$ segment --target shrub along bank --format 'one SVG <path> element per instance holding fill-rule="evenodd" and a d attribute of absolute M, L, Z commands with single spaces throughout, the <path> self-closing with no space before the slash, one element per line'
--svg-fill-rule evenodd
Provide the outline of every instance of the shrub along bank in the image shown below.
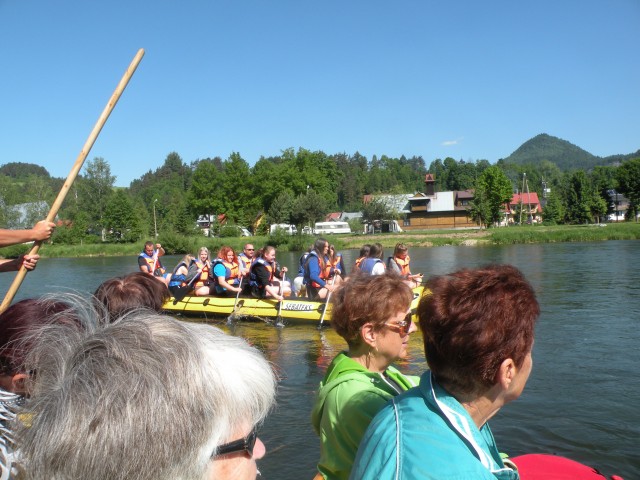
<path fill-rule="evenodd" d="M 396 234 L 356 235 L 336 235 L 327 237 L 330 242 L 335 244 L 338 250 L 359 249 L 364 243 L 380 242 L 386 250 L 401 242 L 410 247 L 452 246 L 463 245 L 500 245 L 526 243 L 587 242 L 611 240 L 640 240 L 640 223 L 627 222 L 618 224 L 585 225 L 571 226 L 519 226 L 488 229 L 421 231 L 404 232 Z M 202 236 L 188 236 L 177 234 L 163 234 L 158 237 L 157 242 L 162 244 L 168 255 L 177 254 L 196 253 L 200 247 L 205 246 L 215 254 L 222 245 L 229 245 L 238 252 L 250 241 L 257 249 L 268 244 L 273 245 L 281 251 L 302 251 L 312 245 L 316 237 L 309 235 L 298 235 L 294 236 L 282 235 L 245 237 L 210 238 Z M 96 243 L 81 245 L 43 244 L 39 253 L 43 257 L 137 256 L 143 249 L 144 240 L 137 243 Z M 30 245 L 20 245 L 0 249 L 0 257 L 13 258 L 29 251 Z"/>

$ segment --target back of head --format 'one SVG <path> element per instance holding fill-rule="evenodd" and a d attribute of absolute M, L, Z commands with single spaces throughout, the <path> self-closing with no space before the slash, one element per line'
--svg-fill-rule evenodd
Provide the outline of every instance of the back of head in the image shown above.
<path fill-rule="evenodd" d="M 380 275 L 368 275 L 356 272 L 352 277 L 333 293 L 331 300 L 332 308 L 332 319 L 331 323 L 336 332 L 346 340 L 349 345 L 353 345 L 359 341 L 359 333 L 362 326 L 366 323 L 371 323 L 376 328 L 381 330 L 390 317 L 402 310 L 408 309 L 413 298 L 412 290 L 403 282 L 402 278 L 391 272 Z"/>
<path fill-rule="evenodd" d="M 362 246 L 359 252 L 359 256 L 361 257 L 365 257 L 368 256 L 370 251 L 371 245 L 367 244 L 366 244 Z"/>
<path fill-rule="evenodd" d="M 94 294 L 97 308 L 106 308 L 109 318 L 113 319 L 127 312 L 141 308 L 148 308 L 157 312 L 161 312 L 163 304 L 171 297 L 169 291 L 164 283 L 142 272 L 135 272 L 127 275 L 110 279 L 104 282 L 99 286 Z"/>
<path fill-rule="evenodd" d="M 76 326 L 78 325 L 70 304 L 46 298 L 39 299 L 28 299 L 22 300 L 12 305 L 0 315 L 0 374 L 9 375 L 24 371 L 24 362 L 34 340 L 33 336 L 44 325 L 59 323 L 65 323 Z"/>
<path fill-rule="evenodd" d="M 539 306 L 533 289 L 518 269 L 510 265 L 492 265 L 481 268 L 460 270 L 449 275 L 430 278 L 425 287 L 431 292 L 423 297 L 417 310 L 424 341 L 426 359 L 432 373 L 438 381 L 453 394 L 476 394 L 484 391 L 495 384 L 499 366 L 504 359 L 512 358 L 517 367 L 521 366 L 533 343 L 535 322 L 539 314 Z"/>
<path fill-rule="evenodd" d="M 379 243 L 375 243 L 371 245 L 370 244 L 370 248 L 368 256 L 370 258 L 375 258 L 382 259 L 383 257 L 383 248 L 381 244 Z"/>
<path fill-rule="evenodd" d="M 69 335 L 64 329 L 50 330 L 36 347 L 31 366 L 38 371 L 29 408 L 34 414 L 31 427 L 22 429 L 19 436 L 29 478 L 85 479 L 89 478 L 153 480 L 166 479 L 205 479 L 211 469 L 211 457 L 218 446 L 232 439 L 243 428 L 249 429 L 264 419 L 274 401 L 275 381 L 272 369 L 261 353 L 239 338 L 230 336 L 210 325 L 186 323 L 148 311 L 135 311 L 106 325 L 81 334 Z M 56 354 L 56 342 L 65 344 L 64 355 Z"/>

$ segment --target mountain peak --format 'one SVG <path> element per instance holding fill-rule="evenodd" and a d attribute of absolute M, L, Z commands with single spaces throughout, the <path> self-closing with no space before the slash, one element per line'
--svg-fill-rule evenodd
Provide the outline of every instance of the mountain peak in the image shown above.
<path fill-rule="evenodd" d="M 602 159 L 565 140 L 543 133 L 542 133 L 532 138 L 524 143 L 508 157 L 504 159 L 507 162 L 519 164 L 537 164 L 544 160 L 547 160 L 554 163 L 562 170 L 580 169 L 589 169 L 597 164 L 602 163 Z"/>

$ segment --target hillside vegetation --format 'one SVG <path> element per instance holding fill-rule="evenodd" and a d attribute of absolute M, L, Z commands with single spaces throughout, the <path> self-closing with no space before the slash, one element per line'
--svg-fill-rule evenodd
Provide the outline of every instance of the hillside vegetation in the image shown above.
<path fill-rule="evenodd" d="M 640 149 L 634 153 L 613 155 L 605 157 L 598 157 L 565 140 L 543 133 L 529 139 L 510 155 L 502 160 L 506 162 L 523 165 L 528 164 L 538 164 L 545 160 L 555 164 L 562 172 L 577 169 L 589 171 L 598 166 L 616 165 L 626 160 L 640 157 Z"/>

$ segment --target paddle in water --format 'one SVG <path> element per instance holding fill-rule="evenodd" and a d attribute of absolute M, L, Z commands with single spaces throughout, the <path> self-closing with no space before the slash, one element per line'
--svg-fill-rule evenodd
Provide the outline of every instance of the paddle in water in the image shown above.
<path fill-rule="evenodd" d="M 320 320 L 318 327 L 318 329 L 321 329 L 323 325 L 324 319 L 331 295 L 332 291 L 328 291 L 325 301 Z M 331 284 L 332 286 L 335 282 L 336 276 L 333 276 L 331 280 Z"/>
<path fill-rule="evenodd" d="M 282 320 L 281 312 L 282 308 L 282 305 L 284 301 L 284 297 L 279 303 L 278 308 L 278 313 L 276 319 L 276 326 L 279 327 L 284 327 L 284 323 Z M 280 281 L 279 296 L 282 297 L 283 295 L 283 289 L 286 278 L 286 272 L 283 272 L 283 274 L 281 282 Z"/>
<path fill-rule="evenodd" d="M 240 276 L 239 289 L 239 290 L 236 295 L 236 296 L 232 313 L 228 316 L 227 320 L 227 324 L 233 323 L 234 320 L 238 310 L 242 307 L 244 301 L 239 302 L 239 296 L 242 290 L 242 284 L 244 277 L 245 276 Z"/>

